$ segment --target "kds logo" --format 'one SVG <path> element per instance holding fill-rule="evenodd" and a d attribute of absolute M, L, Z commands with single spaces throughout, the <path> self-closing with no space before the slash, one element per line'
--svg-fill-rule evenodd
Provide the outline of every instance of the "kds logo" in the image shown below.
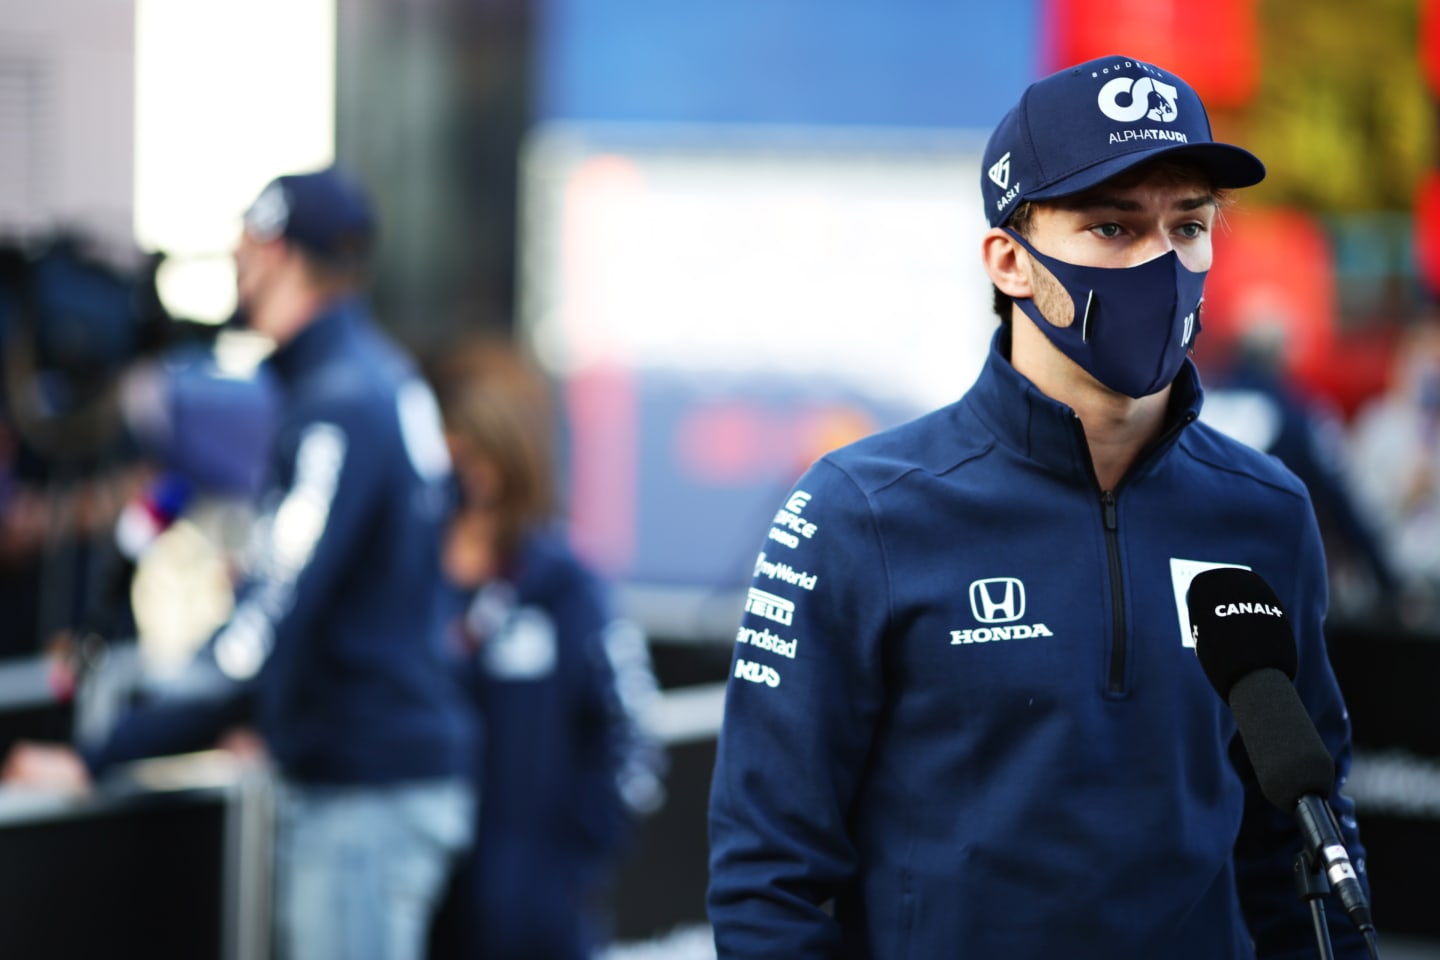
<path fill-rule="evenodd" d="M 777 670 L 770 666 L 737 658 L 734 677 L 752 682 L 764 684 L 772 688 L 777 687 L 780 683 L 780 676 Z"/>

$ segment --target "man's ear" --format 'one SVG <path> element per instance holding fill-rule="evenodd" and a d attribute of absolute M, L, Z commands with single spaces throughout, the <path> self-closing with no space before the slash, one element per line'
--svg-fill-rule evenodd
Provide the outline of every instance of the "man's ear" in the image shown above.
<path fill-rule="evenodd" d="M 1012 298 L 1028 298 L 1034 296 L 1028 269 L 1028 259 L 1023 248 L 1009 233 L 999 228 L 991 228 L 982 238 L 982 256 L 987 273 L 995 287 Z"/>

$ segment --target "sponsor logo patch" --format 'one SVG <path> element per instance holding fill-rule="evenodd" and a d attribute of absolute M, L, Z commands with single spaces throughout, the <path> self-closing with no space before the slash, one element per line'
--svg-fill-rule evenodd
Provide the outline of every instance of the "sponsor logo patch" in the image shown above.
<path fill-rule="evenodd" d="M 793 621 L 795 606 L 793 602 L 783 597 L 754 588 L 749 588 L 745 608 L 747 612 L 789 626 Z"/>
<path fill-rule="evenodd" d="M 978 621 L 984 623 L 1004 623 L 1017 620 L 1024 616 L 1026 603 L 1023 583 L 1015 578 L 992 578 L 973 581 L 970 585 L 969 594 L 972 612 Z"/>
<path fill-rule="evenodd" d="M 764 577 L 771 580 L 776 580 L 809 591 L 814 589 L 818 580 L 818 575 L 795 569 L 784 563 L 768 561 L 766 554 L 762 552 L 758 556 L 753 573 L 753 577 Z"/>
<path fill-rule="evenodd" d="M 803 519 L 801 515 L 812 496 L 804 490 L 796 490 L 791 495 L 784 507 L 777 511 L 772 521 L 773 525 L 768 535 L 770 539 L 793 549 L 799 546 L 800 539 L 812 539 L 818 530 L 817 525 Z"/>
<path fill-rule="evenodd" d="M 1019 624 L 1004 626 L 985 627 L 951 631 L 951 645 L 955 645 L 1040 637 L 1054 636 L 1046 625 L 1038 623 L 1031 625 Z"/>
<path fill-rule="evenodd" d="M 781 679 L 780 674 L 772 667 L 762 664 L 737 658 L 734 677 L 773 688 L 779 686 Z"/>
<path fill-rule="evenodd" d="M 969 597 L 972 614 L 976 621 L 987 626 L 950 630 L 950 645 L 960 645 L 1054 636 L 1045 623 L 1015 623 L 1025 616 L 1027 604 L 1025 587 L 1021 579 L 1009 577 L 977 579 L 970 584 Z"/>
<path fill-rule="evenodd" d="M 790 659 L 795 659 L 799 640 L 793 639 L 788 640 L 765 629 L 758 630 L 742 627 L 737 631 L 736 642 L 776 653 Z"/>

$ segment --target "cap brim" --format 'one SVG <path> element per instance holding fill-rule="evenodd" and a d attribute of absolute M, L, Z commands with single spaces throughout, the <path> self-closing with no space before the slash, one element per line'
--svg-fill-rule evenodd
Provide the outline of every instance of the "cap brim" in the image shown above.
<path fill-rule="evenodd" d="M 1264 164 L 1250 152 L 1230 144 L 1210 142 L 1193 144 L 1177 144 L 1136 151 L 1111 158 L 1068 175 L 1032 193 L 1026 192 L 1025 199 L 1042 200 L 1068 196 L 1087 190 L 1140 164 L 1162 157 L 1181 158 L 1193 162 L 1209 176 L 1214 187 L 1226 189 L 1252 186 L 1263 180 L 1266 174 Z"/>

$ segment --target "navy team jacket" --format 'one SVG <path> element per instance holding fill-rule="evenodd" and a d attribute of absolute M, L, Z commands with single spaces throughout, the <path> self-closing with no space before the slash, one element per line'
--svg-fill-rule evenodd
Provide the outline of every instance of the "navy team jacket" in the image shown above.
<path fill-rule="evenodd" d="M 467 775 L 472 768 L 473 723 L 448 661 L 438 607 L 440 536 L 452 499 L 449 459 L 434 397 L 403 354 L 378 330 L 360 298 L 339 301 L 270 359 L 281 386 L 281 408 L 246 581 L 229 622 L 214 636 L 188 681 L 123 719 L 106 743 L 86 756 L 96 771 L 118 760 L 204 748 L 231 723 L 255 721 L 281 772 L 291 780 L 314 783 L 363 784 Z"/>
<path fill-rule="evenodd" d="M 1198 375 L 1189 363 L 1174 385 L 1168 428 L 1112 492 L 1098 489 L 1079 418 L 1038 391 L 1009 365 L 1003 330 L 975 387 L 950 406 L 836 451 L 813 465 L 782 504 L 762 545 L 735 646 L 711 793 L 709 913 L 720 957 L 1029 958 L 1313 958 L 1315 931 L 1291 878 L 1300 836 L 1293 821 L 1261 797 L 1230 713 L 1203 674 L 1188 636 L 1185 593 L 1190 577 L 1207 565 L 1244 565 L 1274 587 L 1298 631 L 1300 695 L 1334 757 L 1342 784 L 1349 765 L 1349 724 L 1322 639 L 1327 577 L 1312 508 L 1301 482 L 1276 462 L 1196 421 L 1201 400 Z M 1367 956 L 1342 912 L 1329 904 L 1337 957 Z M 1364 877 L 1353 806 L 1337 787 L 1330 801 Z"/>
<path fill-rule="evenodd" d="M 644 634 L 615 612 L 610 586 L 576 556 L 557 530 L 530 532 L 506 572 L 477 590 L 454 589 L 446 599 L 461 678 L 482 719 L 479 829 L 474 851 L 456 877 L 432 939 L 432 957 L 551 960 L 592 956 L 605 931 L 598 929 L 594 898 L 612 878 L 640 816 L 653 811 L 663 798 L 664 753 L 644 719 L 659 694 Z"/>

